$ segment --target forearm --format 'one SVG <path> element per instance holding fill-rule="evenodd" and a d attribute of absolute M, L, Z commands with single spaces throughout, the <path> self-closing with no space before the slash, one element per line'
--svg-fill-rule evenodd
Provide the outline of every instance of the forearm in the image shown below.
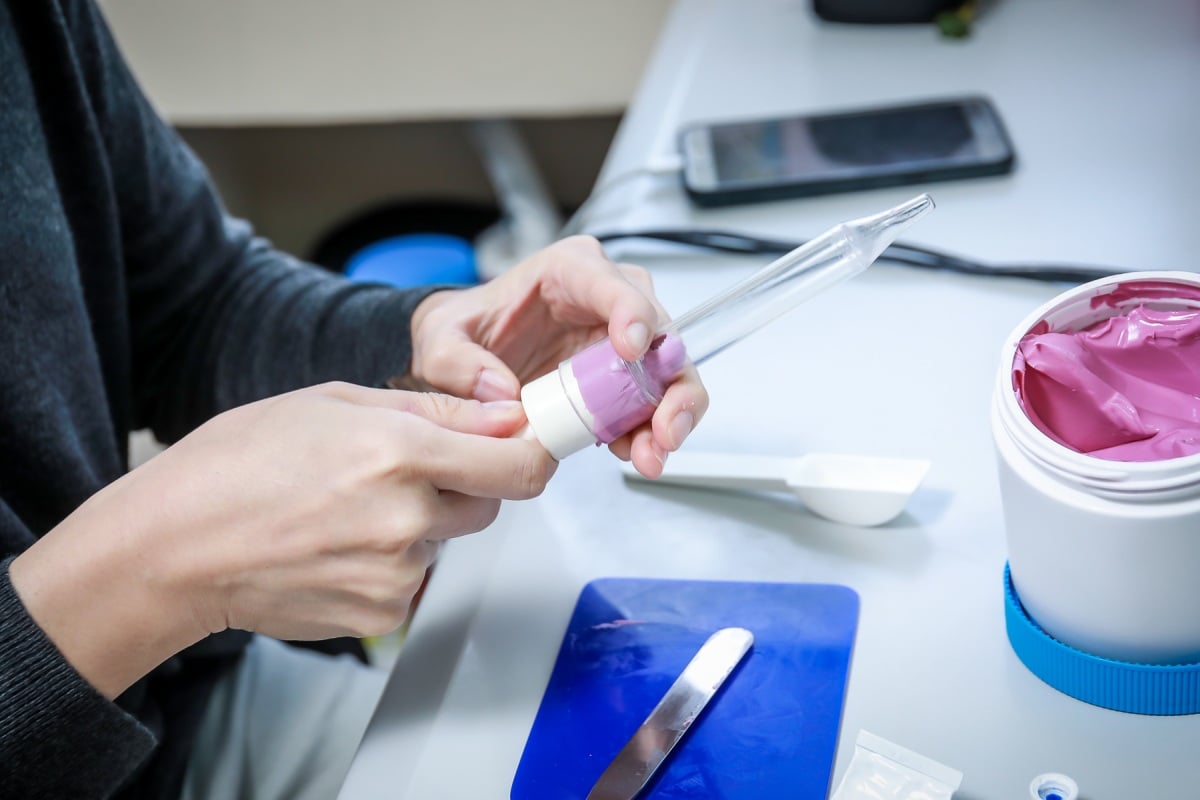
<path fill-rule="evenodd" d="M 162 441 L 174 441 L 215 414 L 269 396 L 336 379 L 374 387 L 408 368 L 411 352 L 411 314 L 431 289 L 400 291 L 390 287 L 353 284 L 336 275 L 288 256 L 253 234 L 249 225 L 225 214 L 202 166 L 169 129 L 145 110 L 138 120 L 145 127 L 146 157 L 166 164 L 137 196 L 158 196 L 155 207 L 132 207 L 127 214 L 140 214 L 138 235 L 130 235 L 125 250 L 129 289 L 129 315 L 136 425 L 150 427 Z"/>
<path fill-rule="evenodd" d="M 30 615 L 75 670 L 106 698 L 113 699 L 171 655 L 198 641 L 209 633 L 188 606 L 188 595 L 176 582 L 177 576 L 154 544 L 149 529 L 155 523 L 144 515 L 145 507 L 131 506 L 144 516 L 136 517 L 121 506 L 121 481 L 95 496 L 11 563 L 10 572 L 13 587 Z"/>
<path fill-rule="evenodd" d="M 273 250 L 263 240 L 234 241 L 250 234 L 243 224 L 231 220 L 220 226 L 231 239 L 213 239 L 212 247 L 189 254 L 171 254 L 170 259 L 182 264 L 191 259 L 203 266 L 221 248 L 231 249 L 230 262 L 213 268 L 216 274 L 203 288 L 181 298 L 172 294 L 183 284 L 165 277 L 162 291 L 143 295 L 134 309 L 135 378 L 139 400 L 139 424 L 151 427 L 163 441 L 173 441 L 209 417 L 229 408 L 302 387 L 337 379 L 375 387 L 407 370 L 411 351 L 409 316 L 425 292 L 403 293 L 388 288 L 353 285 Z M 217 224 L 211 219 L 196 219 L 196 225 Z"/>
<path fill-rule="evenodd" d="M 410 353 L 409 314 L 423 294 L 349 284 L 340 277 L 289 257 L 254 235 L 248 225 L 227 215 L 201 163 L 171 127 L 158 116 L 129 72 L 95 6 L 81 2 L 64 4 L 81 72 L 89 76 L 90 105 L 101 140 L 111 186 L 105 187 L 115 202 L 126 307 L 120 321 L 128 323 L 127 340 L 114 333 L 114 340 L 130 347 L 134 427 L 151 427 L 161 440 L 173 441 L 222 410 L 307 385 L 335 379 L 374 386 L 407 368 Z"/>

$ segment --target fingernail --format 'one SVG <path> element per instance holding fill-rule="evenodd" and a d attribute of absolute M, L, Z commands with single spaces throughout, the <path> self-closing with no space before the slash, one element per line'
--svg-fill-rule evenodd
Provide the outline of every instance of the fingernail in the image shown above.
<path fill-rule="evenodd" d="M 524 408 L 519 400 L 497 400 L 495 401 L 488 401 L 482 403 L 483 408 L 492 413 L 505 415 L 509 415 L 520 409 Z"/>
<path fill-rule="evenodd" d="M 514 391 L 510 380 L 495 370 L 485 369 L 481 373 L 473 389 L 472 396 L 481 402 L 504 401 L 511 401 L 514 397 Z"/>
<path fill-rule="evenodd" d="M 694 426 L 694 417 L 692 413 L 688 411 L 682 411 L 674 417 L 668 427 L 668 438 L 672 449 L 678 449 L 692 430 Z"/>
<path fill-rule="evenodd" d="M 643 352 L 649 344 L 650 334 L 648 327 L 644 324 L 640 322 L 634 322 L 627 327 L 625 333 L 625 341 L 628 346 L 639 353 Z"/>
<path fill-rule="evenodd" d="M 660 464 L 664 466 L 668 456 L 668 453 L 656 442 L 652 441 L 651 446 L 652 452 L 658 460 Z"/>

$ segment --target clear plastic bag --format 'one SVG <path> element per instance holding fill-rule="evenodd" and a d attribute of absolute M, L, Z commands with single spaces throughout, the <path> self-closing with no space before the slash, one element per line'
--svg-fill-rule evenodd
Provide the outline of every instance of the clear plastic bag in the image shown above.
<path fill-rule="evenodd" d="M 904 748 L 862 729 L 858 735 L 854 755 L 838 787 L 831 800 L 949 800 L 961 784 L 962 773 L 924 756 Z"/>

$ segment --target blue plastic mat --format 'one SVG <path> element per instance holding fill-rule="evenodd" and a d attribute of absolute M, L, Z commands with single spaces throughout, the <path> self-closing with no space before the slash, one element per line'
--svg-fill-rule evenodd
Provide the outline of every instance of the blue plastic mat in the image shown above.
<path fill-rule="evenodd" d="M 638 800 L 692 798 L 823 800 L 827 797 L 835 757 L 845 689 L 858 617 L 858 596 L 847 587 L 837 585 L 616 579 L 601 579 L 588 584 L 581 592 L 512 785 L 511 800 L 584 800 L 595 782 L 710 634 L 729 625 L 747 628 L 756 636 L 752 649 L 665 762 Z"/>

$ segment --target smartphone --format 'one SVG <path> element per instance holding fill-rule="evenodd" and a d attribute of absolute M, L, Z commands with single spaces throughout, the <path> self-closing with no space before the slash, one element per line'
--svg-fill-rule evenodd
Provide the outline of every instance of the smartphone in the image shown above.
<path fill-rule="evenodd" d="M 690 198 L 700 206 L 712 206 L 851 191 L 889 186 L 1002 174 L 1012 171 L 1015 153 L 997 111 L 988 99 L 975 96 L 826 114 L 690 125 L 681 132 L 679 142 L 684 164 L 683 181 Z"/>

